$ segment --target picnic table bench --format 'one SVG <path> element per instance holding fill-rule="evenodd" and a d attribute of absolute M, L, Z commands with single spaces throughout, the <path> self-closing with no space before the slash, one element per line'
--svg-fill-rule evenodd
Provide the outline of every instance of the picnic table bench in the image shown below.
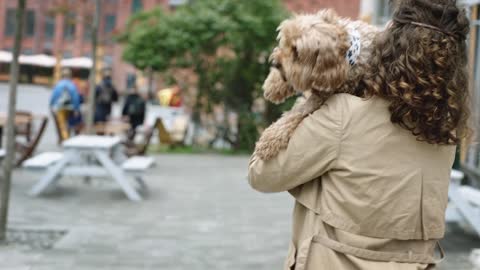
<path fill-rule="evenodd" d="M 41 169 L 39 170 L 45 169 L 57 162 L 63 158 L 63 153 L 57 152 L 45 152 L 26 160 L 23 165 L 23 167 L 33 169 Z"/>
<path fill-rule="evenodd" d="M 41 154 L 30 159 L 24 163 L 24 167 L 28 169 L 43 169 L 47 171 L 32 188 L 30 194 L 36 196 L 42 193 L 51 185 L 60 180 L 61 176 L 98 177 L 110 177 L 120 186 L 128 198 L 133 201 L 141 201 L 142 197 L 136 188 L 132 187 L 129 177 L 133 177 L 142 189 L 146 189 L 146 185 L 142 177 L 146 170 L 154 164 L 153 158 L 149 157 L 135 157 L 127 158 L 123 153 L 120 138 L 116 137 L 98 136 L 90 136 L 82 135 L 66 140 L 63 144 L 63 153 L 57 153 L 51 152 Z"/>

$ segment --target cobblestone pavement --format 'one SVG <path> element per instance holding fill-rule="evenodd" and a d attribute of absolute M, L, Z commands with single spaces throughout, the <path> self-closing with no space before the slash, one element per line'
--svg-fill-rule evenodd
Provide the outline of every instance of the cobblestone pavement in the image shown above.
<path fill-rule="evenodd" d="M 29 229 L 66 231 L 65 235 L 49 250 L 33 249 L 22 246 L 0 246 L 0 269 L 68 270 L 85 269 L 239 269 L 281 269 L 290 233 L 290 218 L 292 200 L 287 194 L 265 195 L 251 191 L 246 181 L 247 158 L 241 157 L 169 155 L 157 157 L 157 166 L 148 174 L 149 196 L 143 203 L 129 202 L 113 182 L 97 180 L 87 183 L 80 179 L 67 178 L 61 181 L 58 186 L 40 198 L 31 198 L 25 194 L 39 175 L 20 171 L 15 174 L 10 215 L 10 228 L 16 230 Z M 480 247 L 480 241 L 454 229 L 448 236 L 444 244 L 449 256 L 446 263 L 441 269 L 471 269 L 467 259 L 471 248 Z"/>
<path fill-rule="evenodd" d="M 15 174 L 10 215 L 10 228 L 15 229 L 26 229 L 67 230 L 66 234 L 49 250 L 30 249 L 19 246 L 0 247 L 0 269 L 145 269 L 280 269 L 288 241 L 292 200 L 285 194 L 267 196 L 251 191 L 246 181 L 247 158 L 210 156 L 159 156 L 157 160 L 157 166 L 147 176 L 150 192 L 148 199 L 140 203 L 129 202 L 113 182 L 96 180 L 87 185 L 80 179 L 65 179 L 60 182 L 59 186 L 40 198 L 31 198 L 25 194 L 39 175 L 21 171 Z"/>
<path fill-rule="evenodd" d="M 281 269 L 290 233 L 290 217 L 293 201 L 287 194 L 264 195 L 251 190 L 246 181 L 247 157 L 184 155 L 161 155 L 156 157 L 157 166 L 149 172 L 146 178 L 150 188 L 150 194 L 145 202 L 133 203 L 127 200 L 117 185 L 108 180 L 94 180 L 87 184 L 81 179 L 68 178 L 62 180 L 56 188 L 39 198 L 30 197 L 25 194 L 40 176 L 36 173 L 16 170 L 13 181 L 9 228 L 17 233 L 23 230 L 45 231 L 57 237 L 61 236 L 51 249 L 41 249 L 18 245 L 0 246 L 0 270 L 52 270 L 159 269 L 178 270 L 182 269 L 259 270 Z M 440 270 L 472 270 L 467 258 L 472 248 L 480 248 L 480 240 L 451 227 L 443 244 L 447 252 L 447 259 Z M 41 100 L 48 100 L 48 92 L 43 89 L 22 86 L 19 99 L 20 107 L 42 112 L 46 103 Z M 41 149 L 50 149 L 55 146 L 55 138 L 52 130 L 42 142 Z M 0 84 L 0 112 L 5 110 L 5 90 Z"/>

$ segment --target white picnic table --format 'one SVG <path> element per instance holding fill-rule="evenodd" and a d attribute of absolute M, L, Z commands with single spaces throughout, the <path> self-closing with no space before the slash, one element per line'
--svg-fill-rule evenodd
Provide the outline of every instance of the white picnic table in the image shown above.
<path fill-rule="evenodd" d="M 48 167 L 45 173 L 33 187 L 29 193 L 35 196 L 40 194 L 44 191 L 51 185 L 60 180 L 62 176 L 97 177 L 110 177 L 119 185 L 129 199 L 133 201 L 139 201 L 143 199 L 134 187 L 129 180 L 132 175 L 128 173 L 129 167 L 124 167 L 124 163 L 130 164 L 136 160 L 128 160 L 123 153 L 120 137 L 80 135 L 67 140 L 63 144 L 63 152 L 58 155 L 45 153 L 43 157 L 34 158 L 30 161 L 27 161 L 27 166 L 33 168 L 43 166 L 42 162 L 52 163 L 53 165 Z M 142 188 L 145 184 L 139 175 L 135 173 L 134 178 Z"/>

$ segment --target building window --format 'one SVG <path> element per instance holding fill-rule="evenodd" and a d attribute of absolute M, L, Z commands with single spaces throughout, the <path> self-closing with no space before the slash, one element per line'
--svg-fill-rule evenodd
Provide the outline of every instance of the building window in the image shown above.
<path fill-rule="evenodd" d="M 133 0 L 132 3 L 131 9 L 132 13 L 136 13 L 136 12 L 144 10 L 143 9 L 143 5 L 142 0 Z"/>
<path fill-rule="evenodd" d="M 186 4 L 189 1 L 185 0 L 169 0 L 169 5 L 172 6 L 178 6 Z"/>
<path fill-rule="evenodd" d="M 16 25 L 16 9 L 7 9 L 5 19 L 5 35 L 10 37 L 14 36 Z M 35 28 L 35 12 L 32 10 L 27 10 L 25 13 L 25 18 L 23 32 L 24 33 L 26 37 L 30 37 L 34 36 Z"/>
<path fill-rule="evenodd" d="M 375 22 L 378 25 L 384 25 L 391 19 L 393 11 L 392 10 L 389 0 L 377 0 L 376 8 L 377 12 Z"/>
<path fill-rule="evenodd" d="M 45 16 L 45 30 L 44 28 L 45 34 L 45 39 L 47 40 L 51 40 L 54 38 L 55 32 L 55 17 L 51 16 Z"/>
<path fill-rule="evenodd" d="M 105 20 L 104 29 L 104 33 L 107 34 L 111 33 L 115 29 L 116 23 L 116 16 L 114 15 L 106 15 Z"/>
<path fill-rule="evenodd" d="M 92 37 L 92 27 L 91 23 L 87 22 L 85 23 L 84 24 L 84 28 L 83 39 L 86 41 L 90 41 Z"/>
<path fill-rule="evenodd" d="M 26 20 L 24 30 L 25 35 L 28 37 L 30 37 L 34 36 L 35 30 L 35 12 L 32 10 L 27 10 L 25 16 L 26 14 Z"/>
<path fill-rule="evenodd" d="M 64 51 L 63 54 L 63 58 L 72 58 L 73 57 L 73 53 L 70 51 Z"/>
<path fill-rule="evenodd" d="M 75 34 L 76 22 L 76 15 L 74 12 L 70 12 L 65 16 L 64 29 L 64 38 L 68 40 L 70 40 L 74 39 Z"/>
<path fill-rule="evenodd" d="M 6 10 L 5 23 L 5 35 L 10 37 L 13 36 L 14 37 L 16 21 L 15 23 L 16 17 L 16 9 L 8 9 Z"/>
<path fill-rule="evenodd" d="M 137 77 L 136 79 L 136 74 L 134 73 L 128 72 L 130 73 L 127 73 L 126 81 L 126 85 L 127 89 L 130 89 L 135 87 L 136 85 Z"/>
<path fill-rule="evenodd" d="M 113 64 L 113 56 L 111 55 L 104 55 L 103 58 L 103 63 L 107 66 L 112 66 Z"/>
<path fill-rule="evenodd" d="M 186 0 L 170 0 L 168 1 L 169 5 L 169 6 L 171 10 L 175 10 L 180 6 L 188 3 L 190 1 Z"/>
<path fill-rule="evenodd" d="M 45 43 L 44 41 L 43 52 L 45 54 L 52 55 L 53 53 L 53 43 L 50 41 L 46 41 Z"/>
<path fill-rule="evenodd" d="M 32 55 L 34 54 L 34 50 L 30 48 L 26 48 L 21 50 L 21 54 L 28 55 Z"/>

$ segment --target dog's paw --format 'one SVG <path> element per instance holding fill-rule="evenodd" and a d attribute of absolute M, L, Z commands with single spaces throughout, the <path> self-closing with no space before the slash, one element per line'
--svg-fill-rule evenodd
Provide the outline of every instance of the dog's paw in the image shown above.
<path fill-rule="evenodd" d="M 278 121 L 274 123 L 263 132 L 259 140 L 256 145 L 255 154 L 261 159 L 267 161 L 275 157 L 283 150 L 287 148 L 291 137 L 293 133 L 305 116 L 301 112 L 293 111 L 289 111 L 281 117 Z"/>

